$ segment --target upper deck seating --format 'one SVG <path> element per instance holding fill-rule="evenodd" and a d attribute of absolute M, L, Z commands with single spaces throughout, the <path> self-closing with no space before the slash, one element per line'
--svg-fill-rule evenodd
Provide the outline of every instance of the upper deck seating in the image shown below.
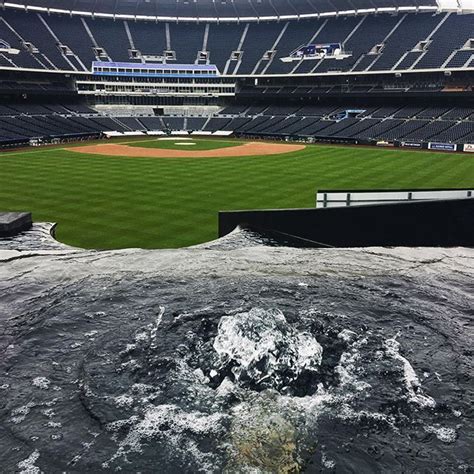
<path fill-rule="evenodd" d="M 154 58 L 163 58 L 165 51 L 169 52 L 168 62 L 172 64 L 215 64 L 221 73 L 233 75 L 268 74 L 321 74 L 333 72 L 399 70 L 449 67 L 459 68 L 474 62 L 469 49 L 461 49 L 474 35 L 473 14 L 457 15 L 453 13 L 411 13 L 366 15 L 265 22 L 214 23 L 156 22 L 69 16 L 21 11 L 6 8 L 0 12 L 0 39 L 19 50 L 19 54 L 0 54 L 0 66 L 52 70 L 89 71 L 93 60 L 110 60 L 117 62 L 142 62 L 140 54 Z M 349 56 L 343 59 L 309 59 L 286 62 L 280 61 L 302 45 L 339 43 Z M 241 5 L 229 5 L 229 10 L 243 9 Z M 189 1 L 190 8 L 200 8 Z M 176 5 L 173 9 L 177 10 L 183 6 Z M 255 3 L 250 9 L 255 13 Z M 271 7 L 269 3 L 261 8 Z"/>

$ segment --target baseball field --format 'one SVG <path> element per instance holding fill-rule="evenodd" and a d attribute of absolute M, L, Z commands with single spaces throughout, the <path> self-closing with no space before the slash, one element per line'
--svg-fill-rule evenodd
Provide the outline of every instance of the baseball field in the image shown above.
<path fill-rule="evenodd" d="M 315 194 L 318 189 L 412 189 L 474 187 L 474 157 L 470 155 L 372 148 L 256 142 L 228 139 L 189 138 L 185 140 L 175 137 L 166 139 L 144 138 L 71 145 L 67 147 L 42 148 L 0 153 L 0 210 L 32 210 L 35 222 L 57 222 L 57 239 L 76 247 L 103 249 L 138 247 L 143 248 L 175 248 L 201 243 L 217 237 L 217 214 L 219 210 L 308 207 L 315 207 Z"/>

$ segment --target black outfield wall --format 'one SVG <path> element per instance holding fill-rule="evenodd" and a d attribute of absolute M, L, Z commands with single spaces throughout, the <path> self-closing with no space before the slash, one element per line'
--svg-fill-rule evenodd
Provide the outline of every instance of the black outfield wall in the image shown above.
<path fill-rule="evenodd" d="M 461 246 L 474 247 L 474 198 L 427 201 L 334 208 L 273 210 L 227 211 L 219 212 L 219 237 L 229 233 L 239 225 L 265 234 L 289 244 L 307 247 L 322 247 L 326 246 L 343 247 L 387 246 Z"/>

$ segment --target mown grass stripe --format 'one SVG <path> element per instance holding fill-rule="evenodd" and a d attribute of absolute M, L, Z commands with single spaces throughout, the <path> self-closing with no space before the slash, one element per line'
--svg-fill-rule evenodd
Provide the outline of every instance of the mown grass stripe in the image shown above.
<path fill-rule="evenodd" d="M 117 248 L 132 247 L 153 248 L 186 246 L 214 239 L 217 231 L 217 212 L 221 210 L 259 208 L 314 207 L 316 189 L 376 189 L 473 187 L 474 183 L 474 158 L 467 155 L 331 146 L 309 146 L 303 151 L 277 156 L 200 159 L 185 158 L 173 159 L 110 157 L 77 154 L 58 148 L 0 154 L 0 210 L 31 210 L 36 221 L 58 221 L 57 235 L 59 239 L 72 245 L 88 248 Z"/>

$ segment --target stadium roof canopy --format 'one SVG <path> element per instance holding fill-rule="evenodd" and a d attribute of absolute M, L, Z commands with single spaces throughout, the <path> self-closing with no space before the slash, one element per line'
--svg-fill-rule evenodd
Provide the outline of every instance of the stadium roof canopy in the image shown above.
<path fill-rule="evenodd" d="M 16 7 L 34 7 L 71 12 L 88 12 L 100 14 L 155 17 L 202 18 L 232 18 L 301 16 L 339 12 L 381 9 L 408 8 L 433 9 L 438 6 L 436 0 L 11 0 L 0 0 L 0 5 Z"/>

